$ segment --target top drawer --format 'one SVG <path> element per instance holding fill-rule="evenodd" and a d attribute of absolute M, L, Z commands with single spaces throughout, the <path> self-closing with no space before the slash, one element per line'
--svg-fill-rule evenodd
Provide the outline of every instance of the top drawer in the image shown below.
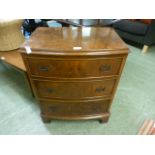
<path fill-rule="evenodd" d="M 62 78 L 86 78 L 91 77 L 89 78 L 96 77 L 100 77 L 107 76 L 118 75 L 120 71 L 120 68 L 122 61 L 123 58 L 119 58 L 115 57 L 111 58 L 107 58 L 101 59 L 102 58 L 90 59 L 59 59 L 49 58 L 51 59 L 45 58 L 36 58 L 32 57 L 34 58 L 26 58 L 27 60 L 28 67 L 31 75 L 40 77 L 44 77 L 51 78 L 49 77 Z"/>

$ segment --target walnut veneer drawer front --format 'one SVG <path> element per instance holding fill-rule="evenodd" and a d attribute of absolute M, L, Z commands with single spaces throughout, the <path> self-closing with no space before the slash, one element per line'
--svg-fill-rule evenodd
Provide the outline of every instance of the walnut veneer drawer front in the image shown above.
<path fill-rule="evenodd" d="M 118 58 L 114 57 L 115 58 L 95 59 L 81 59 L 77 60 L 63 59 L 58 59 L 60 60 L 53 59 L 27 58 L 27 60 L 31 75 L 37 76 L 48 77 L 68 78 L 78 78 L 97 77 L 108 76 L 117 75 L 119 74 L 122 58 Z"/>
<path fill-rule="evenodd" d="M 110 100 L 100 100 L 98 101 L 88 101 L 84 102 L 82 101 L 78 102 L 74 102 L 66 101 L 68 102 L 60 101 L 41 101 L 41 107 L 43 116 L 45 113 L 48 117 L 48 115 L 53 116 L 65 117 L 70 116 L 80 116 L 97 115 L 102 114 L 106 112 L 108 112 L 108 108 L 110 103 Z"/>
<path fill-rule="evenodd" d="M 111 95 L 112 93 L 112 91 L 116 81 L 115 79 L 109 79 L 111 80 L 94 81 L 72 82 L 66 81 L 62 82 L 58 81 L 40 81 L 34 80 L 33 82 L 35 86 L 37 93 L 40 98 L 56 98 L 69 99 L 73 99 L 88 98 L 101 97 L 107 95 Z"/>
<path fill-rule="evenodd" d="M 113 28 L 105 27 L 80 27 L 46 28 L 40 27 L 35 30 L 28 41 L 27 41 L 21 46 L 22 57 L 24 61 L 30 82 L 34 92 L 35 96 L 40 103 L 41 112 L 41 116 L 44 122 L 48 122 L 54 119 L 66 119 L 70 120 L 93 119 L 98 119 L 102 122 L 107 122 L 110 116 L 110 109 L 117 87 L 128 53 L 128 47 L 117 34 Z"/>

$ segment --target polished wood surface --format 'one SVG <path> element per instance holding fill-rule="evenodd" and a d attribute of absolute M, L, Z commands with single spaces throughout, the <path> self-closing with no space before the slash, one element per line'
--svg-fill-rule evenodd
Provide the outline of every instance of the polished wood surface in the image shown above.
<path fill-rule="evenodd" d="M 29 85 L 29 90 L 31 91 L 32 95 L 33 96 L 34 96 L 32 88 L 29 77 L 27 71 L 27 70 L 24 63 L 22 58 L 20 49 L 16 49 L 16 50 L 1 52 L 0 53 L 0 60 L 4 62 L 5 63 L 6 63 L 12 67 L 14 67 L 14 68 L 19 70 L 23 72 L 27 81 L 28 87 Z"/>
<path fill-rule="evenodd" d="M 6 62 L 11 65 L 25 72 L 26 72 L 26 68 L 23 61 L 21 54 L 21 51 L 20 53 L 19 49 L 11 51 L 0 52 L 0 59 L 5 62 Z"/>
<path fill-rule="evenodd" d="M 111 28 L 101 28 L 97 27 L 97 28 L 93 27 L 83 28 L 85 27 L 80 28 L 74 27 L 67 28 L 69 27 L 65 27 L 61 28 L 38 28 L 32 35 L 29 41 L 25 43 L 22 47 L 24 48 L 27 44 L 31 47 L 32 51 L 32 53 L 47 55 L 65 55 L 63 54 L 72 55 L 98 55 L 105 54 L 116 54 L 121 52 L 121 50 L 124 54 L 128 48 L 126 44 L 122 41 L 115 31 Z M 75 48 L 77 47 L 81 48 L 79 49 Z"/>
<path fill-rule="evenodd" d="M 106 76 L 119 75 L 120 73 L 120 67 L 124 56 L 120 55 L 121 56 L 109 57 L 104 57 L 93 58 L 89 57 L 85 58 L 77 58 L 79 57 L 71 58 L 66 58 L 68 59 L 61 57 L 63 58 L 51 57 L 52 58 L 45 57 L 47 58 L 39 57 L 27 57 L 27 60 L 30 71 L 32 75 L 36 77 L 53 78 L 85 78 L 102 77 Z M 94 68 L 96 69 L 91 69 Z"/>
<path fill-rule="evenodd" d="M 38 96 L 38 97 L 43 98 L 48 98 L 55 99 L 53 98 L 62 99 L 84 99 L 93 98 L 97 98 L 105 96 L 109 96 L 112 95 L 113 88 L 115 84 L 116 80 L 117 79 L 108 79 L 108 80 L 84 81 L 52 81 L 47 81 L 33 80 Z"/>
<path fill-rule="evenodd" d="M 98 119 L 102 122 L 107 122 L 110 116 L 110 109 L 117 87 L 128 53 L 128 49 L 126 45 L 119 37 L 112 28 L 87 28 L 89 29 L 81 28 L 38 28 L 33 34 L 29 42 L 27 42 L 21 47 L 22 51 L 22 56 L 27 69 L 34 93 L 40 105 L 42 118 L 45 123 L 53 119 L 67 119 L 71 120 L 92 119 Z M 30 47 L 31 50 L 27 53 L 24 46 Z M 72 47 L 81 47 L 81 49 L 76 50 Z"/>
<path fill-rule="evenodd" d="M 100 100 L 86 101 L 64 101 L 66 100 L 58 101 L 46 101 L 42 100 L 41 104 L 42 110 L 42 114 L 55 116 L 60 117 L 67 117 L 71 116 L 73 117 L 86 116 L 88 117 L 93 115 L 96 116 L 100 116 L 107 112 L 108 112 L 109 100 Z"/>

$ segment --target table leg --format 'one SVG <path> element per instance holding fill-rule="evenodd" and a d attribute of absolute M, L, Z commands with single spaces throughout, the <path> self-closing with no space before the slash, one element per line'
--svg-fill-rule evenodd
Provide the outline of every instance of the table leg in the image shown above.
<path fill-rule="evenodd" d="M 27 72 L 24 72 L 24 75 L 28 84 L 30 90 L 33 98 L 34 96 L 35 98 L 34 94 L 30 80 L 28 76 Z"/>

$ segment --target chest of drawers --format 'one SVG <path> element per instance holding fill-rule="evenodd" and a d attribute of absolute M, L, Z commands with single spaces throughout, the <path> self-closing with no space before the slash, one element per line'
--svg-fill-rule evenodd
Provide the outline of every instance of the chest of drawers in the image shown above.
<path fill-rule="evenodd" d="M 41 111 L 41 115 L 44 122 L 47 122 L 53 119 L 65 119 L 69 120 L 92 119 L 98 119 L 102 122 L 107 122 L 110 115 L 110 108 L 121 74 L 123 68 L 128 54 L 128 49 L 126 45 L 119 37 L 112 28 L 74 28 L 38 28 L 32 35 L 29 41 L 27 42 L 21 47 L 22 51 L 22 57 L 26 66 L 31 83 L 35 96 L 39 103 Z M 30 51 L 25 49 L 30 48 Z"/>

